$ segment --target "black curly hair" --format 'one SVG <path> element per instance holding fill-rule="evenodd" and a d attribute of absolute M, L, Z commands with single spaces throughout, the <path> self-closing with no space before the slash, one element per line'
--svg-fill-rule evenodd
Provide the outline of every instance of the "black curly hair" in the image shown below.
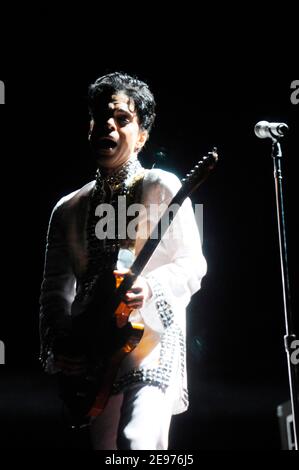
<path fill-rule="evenodd" d="M 94 83 L 89 86 L 88 95 L 89 110 L 92 117 L 96 114 L 98 101 L 103 95 L 124 92 L 134 103 L 140 126 L 144 130 L 150 132 L 155 119 L 155 107 L 156 105 L 154 97 L 147 84 L 136 77 L 134 77 L 122 72 L 113 72 L 98 78 Z"/>

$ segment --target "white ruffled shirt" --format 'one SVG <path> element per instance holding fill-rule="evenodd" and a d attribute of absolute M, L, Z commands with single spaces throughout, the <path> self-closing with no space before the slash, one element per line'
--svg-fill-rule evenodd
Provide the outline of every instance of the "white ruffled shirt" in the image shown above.
<path fill-rule="evenodd" d="M 144 323 L 144 333 L 139 344 L 122 362 L 115 384 L 115 392 L 121 390 L 133 383 L 142 381 L 164 389 L 172 386 L 174 399 L 173 414 L 185 411 L 188 405 L 186 362 L 186 308 L 193 294 L 199 290 L 202 278 L 206 273 L 207 267 L 205 259 L 202 253 L 200 237 L 190 199 L 186 198 L 169 228 L 142 273 L 151 287 L 152 296 L 142 309 L 133 311 L 130 316 L 130 321 Z M 47 329 L 47 320 L 55 310 L 62 312 L 66 315 L 70 315 L 71 307 L 75 297 L 76 281 L 79 275 L 86 267 L 87 259 L 85 235 L 82 231 L 82 223 L 77 222 L 86 214 L 89 200 L 95 181 L 61 199 L 53 210 L 49 227 L 44 278 L 41 297 L 41 338 Z M 146 170 L 143 182 L 141 203 L 145 208 L 145 214 L 139 221 L 135 250 L 136 257 L 145 243 L 144 234 L 149 232 L 181 186 L 179 179 L 172 173 L 157 169 Z M 123 254 L 120 249 L 119 256 L 120 263 Z M 159 206 L 159 210 L 151 210 Z"/>

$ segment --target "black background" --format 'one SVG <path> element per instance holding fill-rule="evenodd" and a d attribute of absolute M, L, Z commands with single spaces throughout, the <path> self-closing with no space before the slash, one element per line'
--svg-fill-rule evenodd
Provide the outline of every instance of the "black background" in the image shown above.
<path fill-rule="evenodd" d="M 41 372 L 38 362 L 38 300 L 43 267 L 46 231 L 51 209 L 59 198 L 93 179 L 95 168 L 89 156 L 87 141 L 88 119 L 86 96 L 88 84 L 104 73 L 120 70 L 136 75 L 149 83 L 157 102 L 157 121 L 141 159 L 147 167 L 154 165 L 174 172 L 181 177 L 207 152 L 216 144 L 219 154 L 219 162 L 215 171 L 193 197 L 193 202 L 204 204 L 204 229 L 203 248 L 208 264 L 208 273 L 203 281 L 201 291 L 194 296 L 188 311 L 188 358 L 190 405 L 188 412 L 174 418 L 170 439 L 171 449 L 228 450 L 279 450 L 281 445 L 276 410 L 278 405 L 289 399 L 289 385 L 283 339 L 285 330 L 283 310 L 271 147 L 270 141 L 257 139 L 253 131 L 255 123 L 260 120 L 287 122 L 290 128 L 289 136 L 283 141 L 283 162 L 289 262 L 293 312 L 297 323 L 298 299 L 297 161 L 298 157 L 299 105 L 291 104 L 291 82 L 299 77 L 287 71 L 278 75 L 276 61 L 260 67 L 246 61 L 246 67 L 241 66 L 242 55 L 236 53 L 232 62 L 209 43 L 195 37 L 178 45 L 175 29 L 170 35 L 159 28 L 159 44 L 147 46 L 148 31 L 136 33 L 136 24 L 126 21 L 103 35 L 101 19 L 97 29 L 87 24 L 91 32 L 83 33 L 86 24 L 48 15 L 49 11 L 21 28 L 12 42 L 14 30 L 7 30 L 5 41 L 11 45 L 2 61 L 1 77 L 6 87 L 6 104 L 0 107 L 2 180 L 2 306 L 0 336 L 6 347 L 6 364 L 0 367 L 0 417 L 1 447 L 46 448 L 70 448 L 75 445 L 61 423 L 61 405 L 56 397 L 53 383 Z M 154 35 L 156 25 L 152 25 L 150 36 Z"/>

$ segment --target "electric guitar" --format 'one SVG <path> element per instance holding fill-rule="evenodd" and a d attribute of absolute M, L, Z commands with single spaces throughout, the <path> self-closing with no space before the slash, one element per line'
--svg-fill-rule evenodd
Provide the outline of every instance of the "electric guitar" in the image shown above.
<path fill-rule="evenodd" d="M 184 200 L 192 194 L 207 177 L 219 158 L 215 149 L 206 156 L 202 158 L 183 180 L 181 188 L 173 198 L 133 263 L 128 274 L 114 278 L 113 273 L 108 273 L 104 280 L 100 279 L 101 285 L 95 286 L 94 295 L 83 313 L 72 319 L 72 336 L 70 340 L 69 351 L 75 350 L 78 355 L 78 347 L 87 358 L 88 367 L 82 375 L 69 375 L 61 374 L 61 397 L 69 410 L 73 427 L 82 427 L 90 422 L 90 417 L 98 416 L 104 409 L 110 396 L 115 378 L 122 360 L 137 346 L 142 337 L 144 328 L 143 324 L 130 322 L 129 317 L 132 310 L 123 301 L 126 293 L 131 287 L 153 254 Z M 103 301 L 103 292 L 107 293 Z"/>

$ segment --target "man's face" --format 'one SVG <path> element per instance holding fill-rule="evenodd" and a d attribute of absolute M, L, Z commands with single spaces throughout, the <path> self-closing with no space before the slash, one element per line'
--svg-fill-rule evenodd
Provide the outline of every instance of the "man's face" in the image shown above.
<path fill-rule="evenodd" d="M 144 145 L 147 136 L 147 132 L 140 129 L 134 103 L 128 96 L 121 92 L 100 102 L 91 122 L 89 139 L 92 150 L 99 165 L 108 169 L 115 169 L 123 164 Z"/>

